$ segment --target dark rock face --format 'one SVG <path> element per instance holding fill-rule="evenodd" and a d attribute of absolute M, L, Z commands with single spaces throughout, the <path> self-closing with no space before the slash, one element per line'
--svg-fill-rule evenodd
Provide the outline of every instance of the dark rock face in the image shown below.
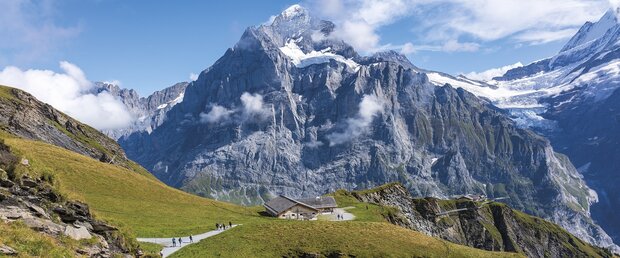
<path fill-rule="evenodd" d="M 166 120 L 151 133 L 135 133 L 119 141 L 128 154 L 164 182 L 204 196 L 248 204 L 260 203 L 270 195 L 285 194 L 294 197 L 318 195 L 338 189 L 363 189 L 394 181 L 402 182 L 413 195 L 445 197 L 453 194 L 482 193 L 492 196 L 510 196 L 510 204 L 517 208 L 552 220 L 587 241 L 603 245 L 611 245 L 611 239 L 589 219 L 589 207 L 596 199 L 567 158 L 554 152 L 548 141 L 528 130 L 518 128 L 505 112 L 461 89 L 455 89 L 449 86 L 437 87 L 429 83 L 428 77 L 405 58 L 393 52 L 360 58 L 346 43 L 329 39 L 312 40 L 317 31 L 323 32 L 327 23 L 316 21 L 303 12 L 293 18 L 280 16 L 272 25 L 248 28 L 239 42 L 186 89 L 184 101 L 173 107 L 166 115 Z"/>
<path fill-rule="evenodd" d="M 0 125 L 2 125 L 4 131 L 26 139 L 39 140 L 106 162 L 112 162 L 116 164 L 126 164 L 128 161 L 124 152 L 118 144 L 113 140 L 91 127 L 81 123 L 58 111 L 51 106 L 41 102 L 31 95 L 23 91 L 2 86 L 1 90 L 7 94 L 0 102 Z"/>
<path fill-rule="evenodd" d="M 183 100 L 185 90 L 189 83 L 185 82 L 178 83 L 160 91 L 157 91 L 145 98 L 140 96 L 137 92 L 131 89 L 122 89 L 116 85 L 96 81 L 94 90 L 98 93 L 105 91 L 119 99 L 127 108 L 135 120 L 128 128 L 103 131 L 109 136 L 115 139 L 130 135 L 135 132 L 150 132 L 158 126 L 165 120 L 166 114 L 172 107 Z"/>
<path fill-rule="evenodd" d="M 491 203 L 478 208 L 480 204 L 467 200 L 439 200 L 435 198 L 414 199 L 401 184 L 391 184 L 374 190 L 348 193 L 361 201 L 396 208 L 397 212 L 391 212 L 384 215 L 389 222 L 397 225 L 415 230 L 456 243 L 486 250 L 524 253 L 528 257 L 612 257 L 610 252 L 590 245 L 580 240 L 556 225 L 538 218 L 515 211 L 503 204 L 497 203 Z M 454 213 L 448 216 L 436 216 L 441 212 L 450 209 L 459 209 L 468 207 L 469 210 Z"/>

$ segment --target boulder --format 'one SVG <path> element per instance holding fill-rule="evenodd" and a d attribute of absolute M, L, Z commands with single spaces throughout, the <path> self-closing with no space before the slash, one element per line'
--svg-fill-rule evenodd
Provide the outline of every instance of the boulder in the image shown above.
<path fill-rule="evenodd" d="M 0 255 L 13 256 L 19 255 L 18 254 L 18 252 L 12 248 L 6 245 L 2 244 L 0 244 Z"/>
<path fill-rule="evenodd" d="M 64 231 L 64 234 L 76 240 L 88 239 L 92 238 L 92 236 L 88 230 L 84 227 L 76 227 L 72 225 L 67 225 Z"/>
<path fill-rule="evenodd" d="M 65 229 L 62 225 L 60 225 L 55 223 L 50 220 L 37 218 L 38 217 L 27 217 L 25 218 L 24 219 L 24 223 L 29 227 L 35 230 L 40 232 L 44 232 L 53 235 L 57 235 L 66 230 Z"/>
<path fill-rule="evenodd" d="M 78 219 L 74 213 L 70 210 L 62 206 L 56 206 L 58 207 L 54 207 L 53 210 L 60 218 L 63 222 L 68 223 L 72 223 L 78 220 Z"/>
<path fill-rule="evenodd" d="M 13 186 L 14 184 L 13 182 L 7 179 L 1 179 L 0 177 L 0 186 L 3 187 L 9 188 Z"/>
<path fill-rule="evenodd" d="M 33 213 L 35 215 L 39 217 L 47 218 L 48 219 L 50 218 L 46 211 L 42 208 L 36 205 L 30 203 L 26 203 L 26 205 Z"/>
<path fill-rule="evenodd" d="M 21 183 L 22 185 L 30 188 L 34 188 L 38 187 L 39 184 L 34 180 L 29 178 L 22 178 Z"/>
<path fill-rule="evenodd" d="M 115 231 L 119 230 L 115 227 L 109 225 L 104 222 L 95 220 L 91 222 L 92 228 L 93 228 L 93 232 L 98 233 L 102 233 L 111 231 Z"/>

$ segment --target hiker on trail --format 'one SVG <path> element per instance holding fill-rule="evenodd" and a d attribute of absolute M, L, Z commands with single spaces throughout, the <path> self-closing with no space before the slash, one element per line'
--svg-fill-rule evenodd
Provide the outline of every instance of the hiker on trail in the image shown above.
<path fill-rule="evenodd" d="M 190 243 L 193 243 L 193 238 L 191 234 L 189 237 Z"/>
<path fill-rule="evenodd" d="M 179 236 L 178 243 L 179 241 L 179 246 L 182 246 L 181 244 L 182 242 L 182 240 Z"/>
<path fill-rule="evenodd" d="M 172 238 L 172 241 L 173 247 L 176 247 L 176 239 L 174 238 Z"/>
<path fill-rule="evenodd" d="M 229 228 L 233 227 L 232 226 L 232 224 L 229 220 Z"/>

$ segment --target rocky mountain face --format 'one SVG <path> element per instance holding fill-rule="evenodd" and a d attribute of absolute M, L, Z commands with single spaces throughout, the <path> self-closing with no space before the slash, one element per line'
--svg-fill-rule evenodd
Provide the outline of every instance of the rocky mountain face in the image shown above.
<path fill-rule="evenodd" d="M 620 146 L 617 132 L 620 114 L 617 102 L 620 92 L 620 25 L 618 21 L 618 10 L 609 10 L 598 22 L 586 22 L 557 55 L 522 67 L 510 70 L 504 75 L 486 83 L 494 86 L 494 88 L 484 87 L 470 83 L 461 83 L 461 87 L 479 96 L 490 99 L 494 104 L 507 110 L 520 126 L 530 128 L 548 137 L 556 149 L 568 155 L 571 160 L 579 169 L 590 186 L 599 194 L 600 202 L 592 207 L 593 216 L 612 236 L 616 242 L 620 241 L 620 220 L 615 212 L 620 203 L 620 192 L 617 187 L 620 183 L 619 170 Z"/>
<path fill-rule="evenodd" d="M 76 120 L 55 109 L 51 106 L 40 101 L 31 95 L 20 90 L 2 86 L 0 86 L 0 126 L 3 131 L 23 138 L 42 141 L 94 158 L 103 162 L 107 162 L 126 166 L 130 163 L 121 147 L 116 142 L 95 129 Z"/>
<path fill-rule="evenodd" d="M 163 123 L 167 112 L 175 105 L 183 101 L 185 90 L 189 83 L 185 82 L 181 82 L 160 91 L 157 91 L 147 97 L 140 97 L 138 93 L 132 89 L 122 89 L 118 86 L 110 83 L 96 82 L 94 89 L 95 93 L 106 91 L 121 101 L 127 108 L 130 113 L 133 117 L 134 121 L 130 126 L 126 128 L 104 131 L 105 134 L 115 139 L 130 135 L 131 133 L 143 131 L 149 133 L 155 128 Z"/>
<path fill-rule="evenodd" d="M 119 140 L 129 157 L 137 161 L 166 183 L 208 197 L 254 205 L 276 194 L 284 194 L 294 197 L 319 195 L 339 189 L 363 189 L 399 180 L 413 196 L 447 197 L 454 194 L 481 193 L 491 196 L 509 196 L 510 206 L 554 221 L 586 241 L 602 246 L 614 246 L 607 234 L 590 219 L 590 205 L 598 200 L 596 193 L 589 189 L 567 157 L 555 152 L 547 140 L 526 129 L 519 128 L 506 112 L 464 90 L 437 83 L 435 75 L 417 68 L 404 57 L 394 52 L 386 52 L 367 57 L 358 55 L 352 47 L 332 37 L 333 23 L 315 19 L 299 6 L 293 6 L 275 18 L 272 24 L 248 28 L 238 43 L 186 88 L 184 100 L 169 111 L 164 122 L 150 133 L 137 132 Z M 460 82 L 469 80 L 465 78 L 455 78 Z"/>
<path fill-rule="evenodd" d="M 611 252 L 588 244 L 570 234 L 559 226 L 544 220 L 511 209 L 505 204 L 493 202 L 486 204 L 465 199 L 455 200 L 442 200 L 430 197 L 422 199 L 414 199 L 402 184 L 388 184 L 375 189 L 353 192 L 343 192 L 363 202 L 396 208 L 396 211 L 383 214 L 389 222 L 455 243 L 486 250 L 497 251 L 518 252 L 530 257 L 612 257 Z M 447 215 L 437 216 L 442 212 L 456 209 L 468 209 Z"/>

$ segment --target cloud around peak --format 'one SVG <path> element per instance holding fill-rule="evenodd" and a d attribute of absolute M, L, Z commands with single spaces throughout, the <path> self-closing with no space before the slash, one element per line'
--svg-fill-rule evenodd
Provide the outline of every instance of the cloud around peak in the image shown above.
<path fill-rule="evenodd" d="M 69 115 L 78 120 L 101 130 L 123 128 L 129 126 L 133 119 L 123 104 L 108 93 L 104 92 L 96 94 L 91 91 L 93 85 L 87 78 L 84 72 L 78 66 L 62 60 L 59 67 L 64 71 L 60 73 L 48 70 L 38 70 L 34 69 L 24 70 L 13 66 L 9 66 L 0 71 L 0 84 L 17 88 L 25 91 L 33 95 L 38 99 Z"/>

